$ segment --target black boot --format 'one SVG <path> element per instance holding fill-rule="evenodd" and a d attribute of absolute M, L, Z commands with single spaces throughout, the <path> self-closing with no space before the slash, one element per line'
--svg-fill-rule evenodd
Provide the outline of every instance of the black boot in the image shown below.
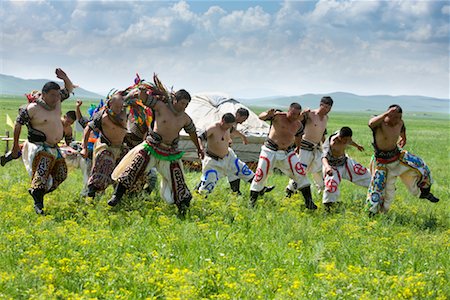
<path fill-rule="evenodd" d="M 231 190 L 239 195 L 241 195 L 240 188 L 240 179 L 236 179 L 236 180 L 229 182 L 231 189 Z"/>
<path fill-rule="evenodd" d="M 96 188 L 94 186 L 90 185 L 89 184 L 88 189 L 87 196 L 93 198 L 95 198 L 96 190 Z"/>
<path fill-rule="evenodd" d="M 3 166 L 4 166 L 9 162 L 15 159 L 13 158 L 12 153 L 12 152 L 9 152 L 3 156 L 0 157 L 0 165 Z"/>
<path fill-rule="evenodd" d="M 285 192 L 285 196 L 286 198 L 290 198 L 294 193 L 294 191 L 293 191 L 288 188 L 286 188 Z"/>
<path fill-rule="evenodd" d="M 276 187 L 274 186 L 265 186 L 261 192 L 260 191 L 260 195 L 262 195 L 266 193 L 270 192 Z"/>
<path fill-rule="evenodd" d="M 303 196 L 305 200 L 305 206 L 309 209 L 313 210 L 317 209 L 317 207 L 314 203 L 312 198 L 310 186 L 306 186 L 299 191 L 301 191 Z"/>
<path fill-rule="evenodd" d="M 427 188 L 421 189 L 421 193 L 419 197 L 419 198 L 424 199 L 426 199 L 430 201 L 431 202 L 435 203 L 439 201 L 440 199 L 434 196 L 430 191 L 431 187 Z"/>
<path fill-rule="evenodd" d="M 109 201 L 106 203 L 111 206 L 116 206 L 120 201 L 126 191 L 126 188 L 120 183 L 118 183 L 115 190 L 113 195 Z"/>
<path fill-rule="evenodd" d="M 326 202 L 328 203 L 323 203 L 325 207 L 325 210 L 328 212 L 330 212 L 332 207 L 333 207 L 333 202 Z"/>
<path fill-rule="evenodd" d="M 28 191 L 29 193 L 32 197 L 34 201 L 34 208 L 36 213 L 42 215 L 44 215 L 44 209 L 43 211 L 44 206 L 43 199 L 44 199 L 45 191 L 44 189 L 31 189 L 31 187 Z"/>
<path fill-rule="evenodd" d="M 250 205 L 251 207 L 255 207 L 258 197 L 260 192 L 254 191 L 250 191 Z"/>

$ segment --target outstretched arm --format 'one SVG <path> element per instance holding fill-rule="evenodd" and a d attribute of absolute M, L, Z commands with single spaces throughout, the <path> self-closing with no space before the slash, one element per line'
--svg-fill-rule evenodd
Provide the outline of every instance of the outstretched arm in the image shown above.
<path fill-rule="evenodd" d="M 359 151 L 363 151 L 365 150 L 364 147 L 358 144 L 352 140 L 350 144 L 352 146 L 356 147 Z"/>
<path fill-rule="evenodd" d="M 231 137 L 238 137 L 242 139 L 243 144 L 247 145 L 248 144 L 248 140 L 246 136 L 242 133 L 239 131 L 235 129 L 230 133 Z"/>

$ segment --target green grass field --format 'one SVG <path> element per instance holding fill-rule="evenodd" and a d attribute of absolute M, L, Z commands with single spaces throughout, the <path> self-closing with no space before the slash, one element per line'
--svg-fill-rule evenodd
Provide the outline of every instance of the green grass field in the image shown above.
<path fill-rule="evenodd" d="M 341 205 L 329 213 L 325 212 L 318 194 L 313 196 L 320 209 L 311 213 L 304 208 L 302 196 L 296 195 L 291 199 L 284 198 L 284 188 L 288 180 L 285 176 L 273 175 L 268 182 L 277 186 L 273 192 L 264 196 L 255 210 L 248 207 L 249 185 L 242 184 L 243 197 L 232 194 L 224 180 L 206 200 L 195 193 L 190 212 L 184 220 L 177 217 L 175 207 L 166 205 L 157 192 L 126 199 L 117 207 L 111 209 L 106 203 L 112 193 L 112 187 L 94 200 L 78 197 L 83 183 L 80 170 L 71 170 L 68 178 L 58 190 L 45 197 L 46 216 L 37 216 L 34 212 L 31 198 L 28 194 L 29 179 L 21 161 L 15 161 L 0 169 L 0 298 L 5 299 L 449 299 L 450 239 L 450 209 L 447 202 L 450 197 L 450 148 L 448 115 L 411 115 L 406 112 L 404 116 L 408 139 L 406 149 L 422 157 L 430 167 L 435 181 L 432 191 L 442 200 L 436 204 L 412 197 L 399 180 L 396 197 L 389 213 L 369 219 L 363 205 L 367 190 L 347 182 L 341 184 Z M 347 125 L 354 130 L 354 140 L 367 148 L 363 154 L 351 148 L 348 153 L 364 165 L 368 165 L 371 154 L 371 133 L 367 125 L 370 114 L 344 114 L 331 112 L 328 129 L 329 133 Z M 0 102 L 0 136 L 6 131 L 5 118 L 6 112 L 14 119 L 20 100 L 2 98 Z M 199 181 L 200 173 L 187 172 L 187 182 L 191 188 Z M 74 108 L 74 101 L 63 104 L 63 111 Z M 0 152 L 4 153 L 5 143 L 1 143 Z"/>

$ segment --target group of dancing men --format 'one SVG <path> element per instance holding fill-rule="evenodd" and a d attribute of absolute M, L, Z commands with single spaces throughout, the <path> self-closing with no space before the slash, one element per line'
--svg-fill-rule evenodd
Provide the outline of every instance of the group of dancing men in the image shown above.
<path fill-rule="evenodd" d="M 58 144 L 64 138 L 67 145 L 73 140 L 71 126 L 76 120 L 85 128 L 79 153 L 88 167 L 84 182 L 83 194 L 92 197 L 103 191 L 111 184 L 115 185 L 112 197 L 108 201 L 109 206 L 116 206 L 124 196 L 151 186 L 156 180 L 156 172 L 160 175 L 160 195 L 167 203 L 176 205 L 180 214 L 184 215 L 189 207 L 192 195 L 184 179 L 182 157 L 184 153 L 178 146 L 180 130 L 184 129 L 196 147 L 199 158 L 202 162 L 202 176 L 195 189 L 206 198 L 213 190 L 220 178 L 227 177 L 232 191 L 240 194 L 240 180 L 250 183 L 250 206 L 256 206 L 260 196 L 273 190 L 275 186 L 266 186 L 267 179 L 275 167 L 291 179 L 285 189 L 286 197 L 290 197 L 298 191 L 302 194 L 306 208 L 312 210 L 318 209 L 311 194 L 311 184 L 307 175 L 311 174 L 317 188 L 322 194 L 324 208 L 329 209 L 339 200 L 340 182 L 344 179 L 368 189 L 366 204 L 370 215 L 388 211 L 394 198 L 396 177 L 400 177 L 412 195 L 434 202 L 440 201 L 431 192 L 432 178 L 428 167 L 421 158 L 403 149 L 406 143 L 406 130 L 402 117 L 402 108 L 398 105 L 391 105 L 387 111 L 370 119 L 369 126 L 373 133 L 374 152 L 369 170 L 346 154 L 346 146 L 352 146 L 363 152 L 363 147 L 352 140 L 352 128 L 344 127 L 327 137 L 328 114 L 332 108 L 333 102 L 331 97 L 326 96 L 321 99 L 319 108 L 302 110 L 300 103 L 292 103 L 286 112 L 273 109 L 263 112 L 258 116 L 261 120 L 270 122 L 270 130 L 261 150 L 255 173 L 239 158 L 230 146 L 233 137 L 239 137 L 245 145 L 248 138 L 235 127 L 246 121 L 250 113 L 244 107 L 233 113 L 225 113 L 220 120 L 198 134 L 194 122 L 185 111 L 191 100 L 190 94 L 184 89 L 175 92 L 167 91 L 156 76 L 151 84 L 137 78 L 134 85 L 123 90 L 110 92 L 104 105 L 93 110 L 89 116 L 83 116 L 80 107 L 82 102 L 77 100 L 77 110 L 68 112 L 62 117 L 61 103 L 71 95 L 75 86 L 64 71 L 58 68 L 55 75 L 65 83 L 63 89 L 55 82 L 47 82 L 40 92 L 28 97 L 28 104 L 19 108 L 14 130 L 14 140 L 11 152 L 1 158 L 2 165 L 21 156 L 31 179 L 31 186 L 28 191 L 34 202 L 34 208 L 37 214 L 44 214 L 44 196 L 53 191 L 67 178 L 68 169 Z M 24 144 L 19 143 L 21 128 L 25 125 L 28 130 L 27 140 Z"/>

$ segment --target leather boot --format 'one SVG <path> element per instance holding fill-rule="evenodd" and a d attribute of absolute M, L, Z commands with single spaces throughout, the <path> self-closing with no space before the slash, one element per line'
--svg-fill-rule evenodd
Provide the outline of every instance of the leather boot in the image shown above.
<path fill-rule="evenodd" d="M 255 191 L 250 191 L 250 205 L 251 207 L 255 207 L 259 194 L 259 192 Z"/>
<path fill-rule="evenodd" d="M 126 191 L 126 188 L 120 183 L 118 183 L 115 190 L 113 195 L 109 201 L 106 203 L 111 206 L 116 206 L 120 201 Z"/>
<path fill-rule="evenodd" d="M 31 189 L 31 187 L 28 191 L 29 193 L 32 197 L 34 201 L 34 208 L 36 213 L 42 215 L 44 214 L 44 209 L 43 211 L 44 206 L 43 199 L 44 201 L 45 190 L 43 189 Z"/>
<path fill-rule="evenodd" d="M 305 201 L 305 206 L 309 209 L 313 210 L 317 209 L 317 207 L 314 203 L 312 198 L 310 186 L 307 186 L 299 190 L 301 191 Z"/>
<path fill-rule="evenodd" d="M 241 195 L 240 188 L 240 179 L 236 179 L 236 180 L 229 182 L 231 189 L 231 190 L 239 195 Z"/>
<path fill-rule="evenodd" d="M 422 199 L 426 199 L 430 201 L 431 202 L 435 203 L 439 201 L 440 199 L 436 197 L 430 192 L 431 188 L 430 186 L 429 188 L 425 188 L 421 189 L 421 193 L 419 197 L 420 198 Z"/>

